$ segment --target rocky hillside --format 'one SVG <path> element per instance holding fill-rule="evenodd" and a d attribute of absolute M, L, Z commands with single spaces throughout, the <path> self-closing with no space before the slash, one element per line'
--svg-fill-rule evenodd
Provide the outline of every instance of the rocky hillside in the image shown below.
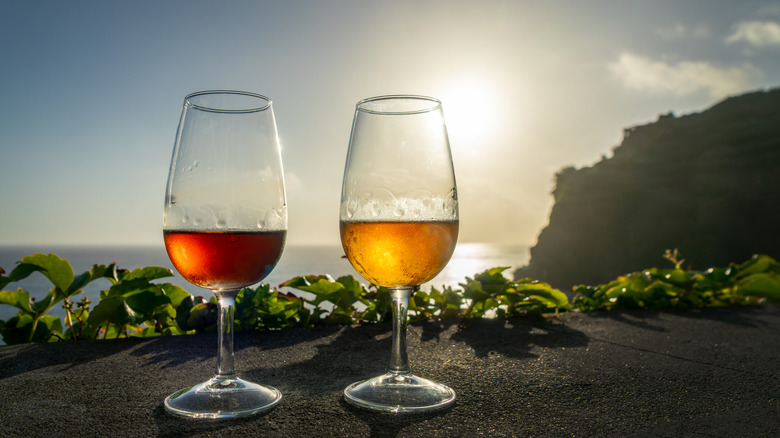
<path fill-rule="evenodd" d="M 744 261 L 757 252 L 780 257 L 780 88 L 729 98 L 700 113 L 683 116 L 663 115 L 654 123 L 626 129 L 622 143 L 614 151 L 613 156 L 586 168 L 564 168 L 556 176 L 555 201 L 549 220 L 532 249 L 529 265 L 518 270 L 515 277 L 532 277 L 566 289 L 575 284 L 600 284 L 623 274 L 652 266 L 671 266 L 661 257 L 666 249 L 678 248 L 687 266 L 697 269 Z"/>

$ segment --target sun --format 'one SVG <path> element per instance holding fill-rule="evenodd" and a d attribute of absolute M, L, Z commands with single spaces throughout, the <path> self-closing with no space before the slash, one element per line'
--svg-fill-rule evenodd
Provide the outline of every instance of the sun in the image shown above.
<path fill-rule="evenodd" d="M 451 143 L 459 144 L 463 147 L 480 149 L 483 142 L 487 141 L 495 128 L 494 123 L 496 103 L 492 93 L 490 87 L 475 80 L 457 82 L 446 89 L 441 98 L 444 114 Z"/>

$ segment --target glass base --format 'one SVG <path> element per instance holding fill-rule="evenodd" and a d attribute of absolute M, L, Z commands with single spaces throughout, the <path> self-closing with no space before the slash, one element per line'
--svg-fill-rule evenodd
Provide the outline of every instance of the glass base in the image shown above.
<path fill-rule="evenodd" d="M 344 392 L 345 400 L 349 403 L 364 408 L 393 413 L 426 412 L 447 407 L 455 401 L 455 392 L 449 387 L 406 373 L 389 372 L 389 373 L 364 381 L 354 383 L 347 387 Z"/>
<path fill-rule="evenodd" d="M 282 396 L 277 389 L 256 384 L 236 377 L 228 378 L 215 377 L 210 380 L 191 387 L 177 391 L 166 398 L 164 404 L 167 411 L 176 415 L 192 418 L 217 419 L 243 417 L 253 415 L 271 409 L 281 400 Z"/>

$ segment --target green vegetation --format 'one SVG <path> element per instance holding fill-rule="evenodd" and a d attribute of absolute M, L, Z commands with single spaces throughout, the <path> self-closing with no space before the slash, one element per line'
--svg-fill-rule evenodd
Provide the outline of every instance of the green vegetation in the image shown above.
<path fill-rule="evenodd" d="M 171 270 L 159 267 L 147 267 L 130 271 L 118 269 L 115 264 L 95 266 L 76 277 L 69 262 L 53 254 L 34 254 L 23 258 L 16 267 L 6 278 L 4 269 L 0 268 L 0 289 L 12 282 L 21 280 L 38 271 L 52 282 L 53 286 L 44 300 L 35 301 L 26 290 L 0 291 L 0 304 L 7 304 L 19 309 L 18 314 L 7 321 L 0 321 L 0 334 L 6 343 L 39 342 L 72 339 L 114 338 L 132 331 L 137 336 L 153 336 L 159 334 L 181 334 L 187 332 L 177 322 L 176 317 L 193 307 L 193 297 L 182 288 L 171 284 L 153 284 L 152 280 L 172 276 Z M 89 283 L 99 279 L 107 279 L 112 286 L 100 293 L 100 302 L 90 311 L 90 301 L 85 297 L 74 305 L 70 298 L 83 292 L 82 288 Z M 47 313 L 60 302 L 66 311 L 65 322 Z"/>
<path fill-rule="evenodd" d="M 97 265 L 76 277 L 68 261 L 53 254 L 34 254 L 23 258 L 7 277 L 0 267 L 0 289 L 37 272 L 49 279 L 54 286 L 43 300 L 35 301 L 22 288 L 0 291 L 0 303 L 16 307 L 20 311 L 8 321 L 0 321 L 0 335 L 7 344 L 83 339 L 104 339 L 186 334 L 216 331 L 216 299 L 193 296 L 177 285 L 152 282 L 173 275 L 170 270 L 160 267 L 146 267 L 130 271 L 118 269 L 115 264 Z M 502 274 L 507 268 L 493 268 L 466 279 L 456 288 L 445 286 L 440 290 L 434 287 L 428 291 L 416 290 L 410 298 L 409 320 L 463 320 L 468 318 L 529 316 L 571 311 L 634 309 L 670 309 L 757 304 L 763 300 L 780 301 L 780 263 L 767 255 L 756 256 L 742 264 L 696 272 L 684 269 L 675 250 L 665 256 L 676 265 L 668 269 L 650 268 L 598 286 L 576 286 L 572 305 L 564 293 L 546 283 L 530 279 L 510 281 Z M 265 284 L 241 290 L 236 299 L 235 323 L 237 330 L 264 330 L 391 321 L 391 304 L 388 289 L 372 286 L 366 287 L 350 275 L 333 280 L 330 276 L 304 276 L 291 279 L 279 286 L 306 292 L 303 296 L 281 292 Z M 75 303 L 71 300 L 89 283 L 101 279 L 108 281 L 109 288 L 100 292 L 100 302 L 93 308 L 86 297 Z M 59 302 L 66 311 L 65 321 L 48 314 Z"/>
<path fill-rule="evenodd" d="M 674 263 L 675 267 L 666 269 L 651 268 L 620 277 L 606 284 L 595 286 L 577 286 L 573 288 L 575 293 L 574 306 L 583 311 L 604 310 L 651 309 L 682 309 L 759 304 L 764 298 L 774 302 L 780 301 L 780 263 L 767 255 L 757 255 L 740 265 L 732 263 L 724 268 L 710 268 L 703 272 L 695 272 L 682 267 L 684 260 L 680 260 L 676 251 L 666 251 L 665 257 Z"/>

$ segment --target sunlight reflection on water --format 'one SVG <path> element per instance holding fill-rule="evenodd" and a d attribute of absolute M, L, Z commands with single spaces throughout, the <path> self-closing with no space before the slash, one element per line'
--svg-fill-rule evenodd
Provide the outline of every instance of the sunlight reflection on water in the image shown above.
<path fill-rule="evenodd" d="M 472 277 L 476 274 L 490 268 L 499 267 L 510 267 L 503 273 L 510 279 L 514 270 L 528 263 L 529 257 L 529 248 L 525 246 L 502 245 L 475 243 L 464 243 L 458 245 L 452 258 L 443 271 L 429 283 L 436 286 L 445 285 L 454 286 L 464 281 L 466 276 Z"/>

